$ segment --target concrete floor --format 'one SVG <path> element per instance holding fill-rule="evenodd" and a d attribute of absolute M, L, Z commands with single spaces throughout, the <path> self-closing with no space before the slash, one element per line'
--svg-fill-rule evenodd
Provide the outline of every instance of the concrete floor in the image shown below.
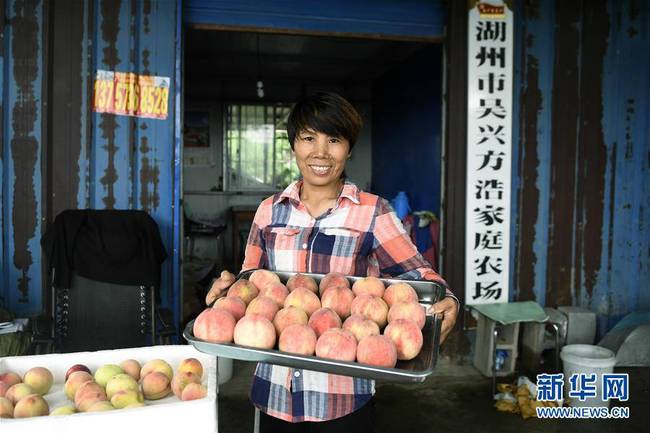
<path fill-rule="evenodd" d="M 421 384 L 407 385 L 377 384 L 376 403 L 377 413 L 377 433 L 416 432 L 446 432 L 469 431 L 474 432 L 525 433 L 574 433 L 629 433 L 647 431 L 650 424 L 650 368 L 636 368 L 616 369 L 616 372 L 626 372 L 630 374 L 630 401 L 618 405 L 630 407 L 630 420 L 547 420 L 533 419 L 523 420 L 520 415 L 499 412 L 494 409 L 491 397 L 491 379 L 483 377 L 470 365 L 456 365 L 440 360 L 434 374 Z M 254 363 L 234 361 L 232 380 L 221 386 L 219 402 L 220 433 L 253 433 L 254 410 L 248 399 L 248 393 L 254 368 Z"/>

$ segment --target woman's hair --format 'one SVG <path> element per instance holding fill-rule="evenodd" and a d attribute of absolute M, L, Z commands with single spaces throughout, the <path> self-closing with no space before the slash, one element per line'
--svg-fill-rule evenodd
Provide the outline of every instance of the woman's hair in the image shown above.
<path fill-rule="evenodd" d="M 294 105 L 288 118 L 287 131 L 290 144 L 293 150 L 295 137 L 302 131 L 309 129 L 335 137 L 347 138 L 351 150 L 356 142 L 362 125 L 362 118 L 352 105 L 345 99 L 336 93 L 328 92 L 319 92 L 303 98 Z"/>

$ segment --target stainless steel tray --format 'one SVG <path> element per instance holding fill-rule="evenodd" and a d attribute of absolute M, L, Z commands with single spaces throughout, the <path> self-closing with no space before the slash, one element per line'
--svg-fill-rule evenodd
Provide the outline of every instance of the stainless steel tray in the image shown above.
<path fill-rule="evenodd" d="M 398 361 L 395 368 L 386 368 L 351 362 L 339 361 L 313 356 L 296 355 L 276 350 L 267 350 L 243 346 L 232 343 L 211 343 L 195 338 L 192 332 L 194 321 L 189 322 L 183 333 L 184 338 L 199 351 L 217 356 L 247 361 L 263 362 L 291 367 L 342 375 L 394 382 L 422 382 L 432 373 L 436 363 L 439 346 L 441 319 L 436 315 L 432 316 L 428 315 L 423 330 L 423 346 L 418 356 L 410 361 Z M 445 288 L 440 284 L 434 282 L 410 280 L 382 279 L 387 286 L 397 282 L 406 282 L 413 286 L 417 293 L 421 304 L 427 306 L 436 302 L 444 296 Z M 285 272 L 275 272 L 284 284 L 295 273 Z M 237 279 L 243 278 L 247 280 L 253 270 L 238 274 Z M 324 275 L 305 273 L 319 282 Z M 364 277 L 347 277 L 351 283 Z"/>

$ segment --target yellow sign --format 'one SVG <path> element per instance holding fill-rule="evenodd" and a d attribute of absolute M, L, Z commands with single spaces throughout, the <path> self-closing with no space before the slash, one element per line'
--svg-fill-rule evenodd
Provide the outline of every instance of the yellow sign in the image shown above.
<path fill-rule="evenodd" d="M 146 118 L 166 119 L 168 115 L 170 81 L 169 77 L 148 76 L 131 73 L 115 72 L 98 69 L 94 87 L 93 112 L 108 113 Z"/>

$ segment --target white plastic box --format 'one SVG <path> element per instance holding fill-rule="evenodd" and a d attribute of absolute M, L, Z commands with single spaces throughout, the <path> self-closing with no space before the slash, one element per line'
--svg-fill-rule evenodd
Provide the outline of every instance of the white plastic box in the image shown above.
<path fill-rule="evenodd" d="M 199 359 L 204 368 L 203 383 L 208 389 L 207 397 L 199 400 L 182 401 L 172 394 L 164 399 L 153 401 L 145 400 L 146 407 L 90 413 L 79 413 L 63 416 L 48 416 L 20 419 L 0 419 L 0 433 L 64 433 L 105 433 L 145 431 L 160 433 L 178 433 L 190 429 L 194 432 L 217 432 L 217 403 L 216 358 L 202 353 L 187 345 L 171 345 L 101 351 L 0 358 L 0 372 L 12 371 L 22 376 L 30 368 L 40 366 L 48 368 L 54 374 L 54 386 L 44 397 L 48 403 L 51 411 L 58 407 L 72 404 L 63 393 L 64 378 L 67 369 L 75 364 L 83 364 L 89 367 L 93 373 L 96 369 L 105 364 L 117 364 L 127 359 L 136 359 L 142 364 L 153 359 L 165 359 L 175 371 L 182 359 L 193 357 Z"/>

